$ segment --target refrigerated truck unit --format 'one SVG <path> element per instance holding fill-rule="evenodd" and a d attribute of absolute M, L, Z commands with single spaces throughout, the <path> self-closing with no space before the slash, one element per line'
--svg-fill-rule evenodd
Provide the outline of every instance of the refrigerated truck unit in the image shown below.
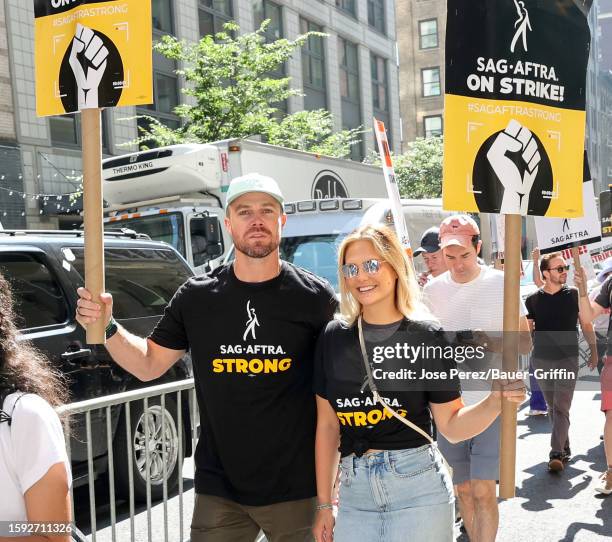
<path fill-rule="evenodd" d="M 225 197 L 231 178 L 253 172 L 273 177 L 278 183 L 287 201 L 358 197 L 363 198 L 384 198 L 387 194 L 381 168 L 344 159 L 332 158 L 249 140 L 234 139 L 205 144 L 181 144 L 133 153 L 103 160 L 104 199 L 111 206 L 106 209 L 105 229 L 127 228 L 147 234 L 153 239 L 169 242 L 200 272 L 219 264 L 232 244 L 224 228 L 220 226 L 224 216 Z"/>

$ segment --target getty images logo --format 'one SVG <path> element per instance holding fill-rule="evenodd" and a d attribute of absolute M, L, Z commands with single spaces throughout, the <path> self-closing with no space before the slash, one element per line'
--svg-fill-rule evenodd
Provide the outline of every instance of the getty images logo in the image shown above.
<path fill-rule="evenodd" d="M 530 24 L 529 14 L 524 1 L 513 0 L 518 14 L 518 18 L 514 25 L 516 30 L 510 46 L 510 51 L 514 54 L 518 40 L 522 38 L 522 42 L 525 53 L 528 51 L 527 42 L 527 30 L 532 31 L 531 22 Z"/>
<path fill-rule="evenodd" d="M 247 303 L 247 311 L 248 319 L 245 331 L 243 335 L 243 341 L 246 341 L 249 334 L 251 334 L 253 340 L 256 340 L 256 336 L 255 329 L 260 325 L 258 321 L 256 313 L 255 308 L 250 306 L 250 299 Z"/>

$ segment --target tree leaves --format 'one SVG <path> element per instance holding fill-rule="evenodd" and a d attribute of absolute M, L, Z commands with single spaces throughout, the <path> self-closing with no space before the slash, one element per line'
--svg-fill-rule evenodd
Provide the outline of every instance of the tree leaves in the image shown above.
<path fill-rule="evenodd" d="M 212 36 L 205 36 L 195 44 L 166 35 L 154 47 L 155 51 L 178 63 L 176 73 L 184 76 L 187 84 L 181 91 L 186 98 L 173 112 L 182 119 L 181 128 L 171 129 L 151 117 L 145 117 L 149 123 L 149 128 L 139 127 L 140 136 L 129 144 L 138 143 L 142 148 L 152 141 L 156 146 L 180 143 L 201 143 L 259 135 L 272 144 L 339 157 L 349 156 L 351 146 L 359 142 L 361 132 L 355 129 L 334 132 L 332 115 L 324 110 L 296 112 L 279 120 L 279 105 L 292 96 L 301 95 L 300 91 L 290 87 L 290 78 L 282 75 L 285 64 L 311 36 L 325 37 L 324 33 L 310 32 L 300 36 L 295 40 L 280 39 L 268 43 L 264 34 L 269 19 L 255 32 L 239 34 L 239 26 L 232 22 L 225 24 L 224 31 Z"/>
<path fill-rule="evenodd" d="M 417 199 L 428 198 L 439 198 L 442 194 L 443 148 L 443 137 L 432 137 L 430 138 L 420 138 L 410 143 L 408 151 L 400 155 L 394 155 L 392 159 L 401 196 L 405 198 Z M 371 153 L 365 161 L 380 166 L 380 159 L 377 153 Z"/>

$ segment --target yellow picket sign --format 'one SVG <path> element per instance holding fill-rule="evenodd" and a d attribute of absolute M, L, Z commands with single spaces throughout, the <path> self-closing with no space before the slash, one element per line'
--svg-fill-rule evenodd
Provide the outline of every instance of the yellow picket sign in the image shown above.
<path fill-rule="evenodd" d="M 516 102 L 506 102 L 446 94 L 445 99 L 445 114 L 454 121 L 446 123 L 443 197 L 445 208 L 477 212 L 504 213 L 513 210 L 515 214 L 570 218 L 582 216 L 582 182 L 585 112 Z M 521 132 L 526 133 L 527 146 L 532 141 L 539 160 L 534 169 L 534 181 L 526 195 L 516 191 L 515 208 L 507 209 L 502 207 L 504 192 L 511 189 L 509 181 L 505 188 L 502 182 L 492 182 L 497 178 L 505 180 L 503 172 L 510 152 L 517 152 L 507 142 L 520 144 Z M 522 177 L 523 185 L 530 172 L 527 162 Z"/>
<path fill-rule="evenodd" d="M 37 115 L 42 116 L 63 114 L 89 108 L 99 108 L 152 103 L 152 30 L 151 5 L 149 1 L 133 0 L 104 1 L 96 0 L 35 0 L 35 58 Z"/>
<path fill-rule="evenodd" d="M 582 216 L 582 191 L 585 121 L 586 72 L 589 53 L 590 35 L 586 15 L 591 0 L 580 3 L 561 0 L 489 0 L 482 2 L 467 0 L 449 0 L 446 43 L 444 165 L 443 201 L 445 209 L 478 212 L 572 218 Z"/>

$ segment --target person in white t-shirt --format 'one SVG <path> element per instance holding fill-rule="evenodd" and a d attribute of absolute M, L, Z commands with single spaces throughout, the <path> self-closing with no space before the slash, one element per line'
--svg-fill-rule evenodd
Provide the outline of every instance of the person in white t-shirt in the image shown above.
<path fill-rule="evenodd" d="M 503 326 L 503 272 L 478 264 L 478 256 L 482 243 L 478 226 L 474 220 L 466 215 L 454 215 L 444 220 L 440 227 L 440 244 L 449 271 L 427 283 L 423 292 L 425 302 L 447 332 L 457 332 L 458 340 L 475 344 L 486 345 L 491 357 L 500 357 Z M 438 440 L 440 449 L 454 470 L 453 479 L 458 497 L 459 508 L 470 540 L 489 542 L 495 540 L 499 519 L 496 491 L 496 481 L 499 476 L 499 419 L 477 437 L 452 445 L 441 434 Z M 491 385 L 487 381 L 471 380 L 462 391 L 465 405 L 475 404 L 485 398 Z M 521 300 L 520 307 L 520 330 L 526 333 L 521 334 L 520 349 L 523 354 L 532 350 L 525 307 Z"/>
<path fill-rule="evenodd" d="M 24 341 L 18 342 L 10 287 L 5 278 L 0 275 L 0 521 L 67 524 L 71 522 L 70 484 L 72 479 L 70 465 L 65 446 L 62 424 L 54 408 L 64 403 L 67 398 L 66 386 L 62 377 L 39 352 Z M 52 540 L 58 542 L 70 541 L 69 533 L 61 533 L 57 536 L 38 535 L 18 538 L 14 540 Z M 5 540 L 0 532 L 0 541 Z"/>

